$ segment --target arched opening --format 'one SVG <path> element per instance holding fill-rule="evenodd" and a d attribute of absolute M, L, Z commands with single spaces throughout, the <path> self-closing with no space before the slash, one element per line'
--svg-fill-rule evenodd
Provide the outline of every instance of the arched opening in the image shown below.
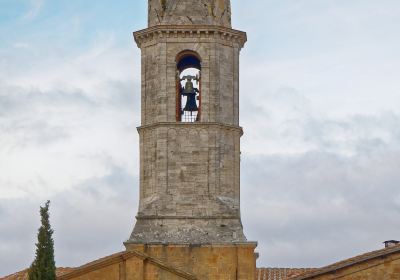
<path fill-rule="evenodd" d="M 176 120 L 182 122 L 195 122 L 200 121 L 201 113 L 201 60 L 198 54 L 192 51 L 183 51 L 178 55 L 176 60 L 177 64 L 177 69 L 176 86 L 177 90 L 176 99 Z"/>

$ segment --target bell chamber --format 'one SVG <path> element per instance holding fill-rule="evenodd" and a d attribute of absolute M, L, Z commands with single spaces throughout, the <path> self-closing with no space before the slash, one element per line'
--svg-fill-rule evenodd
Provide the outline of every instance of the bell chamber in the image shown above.
<path fill-rule="evenodd" d="M 176 120 L 182 122 L 196 122 L 200 121 L 201 113 L 201 60 L 198 54 L 192 51 L 182 51 L 177 57 L 177 71 L 176 84 L 177 82 L 176 96 L 177 102 L 176 107 Z"/>

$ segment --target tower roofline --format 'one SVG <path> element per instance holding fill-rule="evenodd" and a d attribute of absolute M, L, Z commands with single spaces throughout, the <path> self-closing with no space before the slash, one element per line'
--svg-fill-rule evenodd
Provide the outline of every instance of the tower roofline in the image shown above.
<path fill-rule="evenodd" d="M 133 35 L 136 42 L 139 48 L 146 42 L 155 38 L 197 38 L 218 38 L 225 40 L 234 42 L 239 43 L 241 49 L 247 41 L 247 36 L 246 32 L 241 31 L 226 27 L 221 26 L 203 25 L 157 25 L 159 26 L 154 26 L 134 32 Z"/>

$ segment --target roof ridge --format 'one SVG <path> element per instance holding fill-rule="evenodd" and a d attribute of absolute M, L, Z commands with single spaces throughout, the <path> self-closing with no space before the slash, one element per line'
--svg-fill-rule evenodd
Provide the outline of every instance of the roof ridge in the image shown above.
<path fill-rule="evenodd" d="M 0 280 L 11 279 L 27 279 L 28 271 L 29 273 L 29 268 L 26 268 L 22 270 L 2 277 L 0 277 Z M 67 267 L 57 267 L 56 270 L 56 275 L 58 276 L 62 274 L 65 274 L 68 273 L 63 270 L 69 270 L 69 272 L 73 270 L 75 268 Z"/>
<path fill-rule="evenodd" d="M 345 268 L 350 266 L 356 264 L 373 259 L 392 254 L 400 252 L 400 244 L 395 246 L 381 249 L 361 254 L 344 260 L 340 261 L 334 263 L 317 269 L 313 271 L 307 272 L 301 275 L 288 278 L 294 280 L 301 280 L 306 279 L 310 277 L 318 276 L 324 274 L 329 273 L 336 270 Z"/>
<path fill-rule="evenodd" d="M 1 277 L 0 276 L 0 280 L 2 279 L 6 279 L 10 277 L 16 276 L 23 273 L 27 273 L 29 269 L 30 268 L 25 268 L 27 269 L 24 269 L 20 271 L 14 273 Z"/>
<path fill-rule="evenodd" d="M 91 262 L 76 268 L 71 272 L 60 275 L 57 279 L 62 280 L 67 280 L 77 276 L 103 268 L 110 265 L 118 263 L 122 260 L 126 260 L 132 257 L 138 257 L 145 261 L 147 261 L 159 267 L 185 279 L 192 280 L 198 279 L 192 274 L 172 266 L 160 260 L 150 256 L 142 252 L 134 250 L 130 250 L 128 251 L 122 251 L 100 259 Z"/>

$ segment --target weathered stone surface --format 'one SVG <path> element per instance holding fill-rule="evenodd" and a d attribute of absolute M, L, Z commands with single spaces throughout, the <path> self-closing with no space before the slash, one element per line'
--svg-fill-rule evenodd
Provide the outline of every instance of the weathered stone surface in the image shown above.
<path fill-rule="evenodd" d="M 172 245 L 127 245 L 127 251 L 118 253 L 95 261 L 74 269 L 70 272 L 59 276 L 58 280 L 176 280 L 180 279 L 193 280 L 253 280 L 255 273 L 255 257 L 254 253 L 255 243 L 237 243 L 229 245 L 208 245 L 194 246 L 190 244 Z"/>
<path fill-rule="evenodd" d="M 188 273 L 195 275 L 195 279 L 202 280 L 253 280 L 255 275 L 255 258 L 254 251 L 256 243 L 237 243 L 228 245 L 224 244 L 218 245 L 197 245 L 185 244 L 175 245 L 171 244 L 167 245 L 129 245 L 126 250 L 133 250 L 142 252 L 154 258 L 156 258 L 169 265 L 185 271 Z M 156 279 L 170 279 L 160 277 Z"/>
<path fill-rule="evenodd" d="M 142 125 L 139 129 L 140 141 L 140 202 L 136 225 L 127 244 L 148 243 L 186 243 L 199 244 L 245 242 L 240 215 L 240 138 L 243 133 L 239 123 L 239 53 L 246 40 L 246 33 L 230 29 L 230 0 L 203 1 L 191 0 L 171 1 L 149 0 L 149 28 L 135 33 L 135 39 L 142 52 Z M 178 123 L 176 116 L 177 92 L 177 58 L 181 52 L 188 51 L 196 52 L 201 62 L 201 120 L 195 123 Z M 190 17 L 190 25 L 186 22 Z"/>
<path fill-rule="evenodd" d="M 239 53 L 246 40 L 246 34 L 232 29 L 198 26 L 190 28 L 160 27 L 136 32 L 135 37 L 137 42 L 142 51 L 142 93 L 141 100 L 142 112 L 141 125 L 147 125 L 159 122 L 175 122 L 176 90 L 176 58 L 180 52 L 190 50 L 196 52 L 200 56 L 202 69 L 201 73 L 202 107 L 202 122 L 217 122 L 239 126 Z"/>
<path fill-rule="evenodd" d="M 198 123 L 194 124 L 176 123 L 161 123 L 139 129 L 140 133 L 141 149 L 141 166 L 146 166 L 141 171 L 141 182 L 140 205 L 137 223 L 130 239 L 131 242 L 168 242 L 199 243 L 222 242 L 242 242 L 246 240 L 240 220 L 240 137 L 243 131 L 238 127 L 222 125 L 217 123 Z"/>
<path fill-rule="evenodd" d="M 184 217 L 176 219 L 164 219 L 160 218 L 148 219 L 139 219 L 137 222 L 129 243 L 144 243 L 148 244 L 161 243 L 171 243 L 178 244 L 182 243 L 203 244 L 211 244 L 223 242 L 243 242 L 246 240 L 242 230 L 242 225 L 238 219 L 220 219 L 216 218 L 190 219 Z"/>
<path fill-rule="evenodd" d="M 200 24 L 219 25 L 229 27 L 231 27 L 231 9 L 230 0 L 149 0 L 148 13 L 149 26 L 160 25 L 181 25 Z"/>
<path fill-rule="evenodd" d="M 57 279 L 62 280 L 146 280 L 165 280 L 163 279 L 173 280 L 184 279 L 191 280 L 200 279 L 192 274 L 185 271 L 185 269 L 180 269 L 170 264 L 164 262 L 147 254 L 143 253 L 143 250 L 139 251 L 133 249 L 128 251 L 117 253 L 97 260 L 74 269 L 70 272 L 58 276 Z"/>

